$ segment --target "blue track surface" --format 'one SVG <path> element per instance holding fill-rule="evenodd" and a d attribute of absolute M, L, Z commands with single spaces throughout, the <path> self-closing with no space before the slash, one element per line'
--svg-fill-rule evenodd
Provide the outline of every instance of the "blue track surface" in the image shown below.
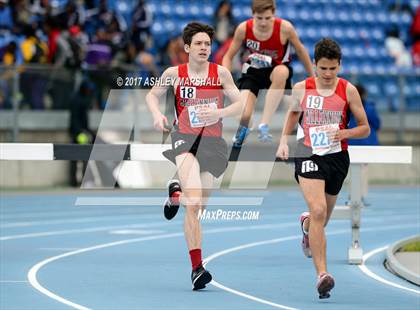
<path fill-rule="evenodd" d="M 98 196 L 98 194 L 1 195 L 0 276 L 0 309 L 67 309 L 71 308 L 110 309 L 264 309 L 277 308 L 320 309 L 420 309 L 420 294 L 389 286 L 369 277 L 356 266 L 347 264 L 347 249 L 350 244 L 350 225 L 348 220 L 332 220 L 328 227 L 328 269 L 335 277 L 336 285 L 329 300 L 319 300 L 315 288 L 315 273 L 311 260 L 304 257 L 301 251 L 298 218 L 306 206 L 296 187 L 287 189 L 252 192 L 216 192 L 214 196 L 263 196 L 263 206 L 245 207 L 224 207 L 223 210 L 247 210 L 260 211 L 260 219 L 251 221 L 203 221 L 204 234 L 203 255 L 207 257 L 227 249 L 232 251 L 212 259 L 207 266 L 220 286 L 209 285 L 205 291 L 191 292 L 189 257 L 183 235 L 183 209 L 171 223 L 164 220 L 159 206 L 75 206 L 76 198 L 82 196 Z M 366 253 L 412 235 L 419 234 L 420 220 L 420 194 L 417 188 L 387 188 L 372 188 L 369 195 L 370 206 L 363 210 L 361 235 L 362 247 Z M 387 272 L 382 264 L 386 254 L 382 251 L 370 258 L 366 265 L 372 272 L 389 281 L 417 291 L 419 288 Z M 62 300 L 58 301 L 35 289 L 33 281 Z M 112 197 L 135 196 L 135 194 L 116 191 L 99 194 Z M 163 192 L 142 192 L 137 196 L 164 196 Z M 343 192 L 341 202 L 347 196 Z M 210 207 L 214 211 L 220 207 Z"/>

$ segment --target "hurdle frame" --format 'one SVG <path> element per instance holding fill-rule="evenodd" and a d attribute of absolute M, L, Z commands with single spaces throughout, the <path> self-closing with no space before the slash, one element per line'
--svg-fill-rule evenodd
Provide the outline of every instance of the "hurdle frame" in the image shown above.
<path fill-rule="evenodd" d="M 84 145 L 41 143 L 0 143 L 0 160 L 94 160 L 122 160 L 145 161 L 167 161 L 162 152 L 172 147 L 168 144 L 142 144 L 138 143 L 128 144 L 102 144 Z M 349 146 L 350 163 L 350 195 L 349 204 L 345 206 L 336 206 L 331 217 L 337 219 L 350 219 L 352 240 L 348 252 L 348 264 L 361 264 L 363 260 L 363 252 L 360 239 L 361 213 L 363 208 L 362 191 L 363 177 L 362 166 L 366 164 L 412 164 L 412 146 Z M 247 150 L 244 156 L 239 156 L 241 149 L 232 149 L 229 159 L 231 161 L 264 161 L 269 162 L 282 160 L 275 158 L 276 147 L 259 147 L 246 145 L 242 148 Z M 72 155 L 70 149 L 76 150 Z"/>

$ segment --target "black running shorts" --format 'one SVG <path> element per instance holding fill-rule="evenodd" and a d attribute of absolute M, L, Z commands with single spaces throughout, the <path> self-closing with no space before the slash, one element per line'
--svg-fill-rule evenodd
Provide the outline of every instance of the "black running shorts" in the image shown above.
<path fill-rule="evenodd" d="M 318 179 L 325 180 L 325 193 L 332 195 L 338 195 L 341 189 L 348 172 L 350 161 L 348 151 L 342 151 L 337 153 L 329 154 L 323 156 L 313 155 L 306 157 L 295 157 L 295 180 L 299 183 L 298 176 L 311 179 Z"/>
<path fill-rule="evenodd" d="M 260 90 L 265 89 L 269 89 L 271 83 L 270 76 L 274 68 L 274 67 L 265 68 L 257 69 L 250 67 L 247 70 L 247 72 L 242 74 L 238 81 L 238 88 L 242 90 L 243 89 L 249 89 L 257 97 Z M 289 75 L 286 81 L 285 90 L 285 94 L 289 94 L 292 87 L 292 82 L 293 70 L 291 66 L 285 64 L 289 70 Z"/>
<path fill-rule="evenodd" d="M 227 145 L 224 139 L 220 137 L 210 137 L 199 135 L 195 135 L 183 134 L 176 131 L 171 133 L 172 145 L 172 149 L 163 152 L 163 155 L 175 164 L 176 164 L 176 156 L 188 152 L 194 155 L 198 160 L 200 167 L 200 172 L 208 171 L 215 177 L 217 178 L 223 174 L 227 167 L 228 163 Z"/>

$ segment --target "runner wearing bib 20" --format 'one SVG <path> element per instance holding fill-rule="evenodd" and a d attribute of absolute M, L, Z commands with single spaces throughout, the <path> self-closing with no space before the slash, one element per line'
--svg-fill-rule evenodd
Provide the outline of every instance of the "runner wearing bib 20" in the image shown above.
<path fill-rule="evenodd" d="M 233 147 L 241 147 L 250 131 L 252 115 L 260 90 L 267 90 L 263 113 L 258 128 L 259 133 L 258 137 L 261 142 L 272 143 L 272 136 L 269 131 L 269 124 L 283 96 L 284 92 L 292 87 L 291 81 L 293 73 L 290 65 L 291 57 L 291 47 L 293 46 L 299 59 L 303 64 L 308 75 L 313 76 L 312 65 L 308 53 L 300 40 L 292 23 L 284 19 L 275 17 L 276 3 L 272 0 L 254 0 L 252 4 L 253 18 L 243 22 L 237 27 L 231 44 L 223 59 L 222 65 L 231 70 L 233 58 L 243 46 L 247 50 L 242 69 L 242 74 L 238 82 L 242 100 L 246 103 L 244 112 L 241 118 L 238 130 L 233 139 Z"/>

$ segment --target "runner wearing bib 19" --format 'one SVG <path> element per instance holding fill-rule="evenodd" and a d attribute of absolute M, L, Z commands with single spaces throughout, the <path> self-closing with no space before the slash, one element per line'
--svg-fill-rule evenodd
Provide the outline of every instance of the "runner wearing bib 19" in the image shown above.
<path fill-rule="evenodd" d="M 337 77 L 340 68 L 341 56 L 341 50 L 338 44 L 330 39 L 322 39 L 316 45 L 314 54 L 317 77 L 307 79 L 295 85 L 292 92 L 292 104 L 288 111 L 276 156 L 287 161 L 289 157 L 288 138 L 299 121 L 297 137 L 298 141 L 295 158 L 295 177 L 301 189 L 308 207 L 308 212 L 301 213 L 300 220 L 303 236 L 301 244 L 304 254 L 308 257 L 312 256 L 318 277 L 316 285 L 320 298 L 328 298 L 335 282 L 331 274 L 327 273 L 326 254 L 326 241 L 324 229 L 328 222 L 345 178 L 350 164 L 347 148 L 347 138 L 363 138 L 369 135 L 370 130 L 365 112 L 359 95 L 356 88 L 346 80 Z M 355 116 L 357 127 L 351 129 L 347 128 L 350 111 Z"/>

